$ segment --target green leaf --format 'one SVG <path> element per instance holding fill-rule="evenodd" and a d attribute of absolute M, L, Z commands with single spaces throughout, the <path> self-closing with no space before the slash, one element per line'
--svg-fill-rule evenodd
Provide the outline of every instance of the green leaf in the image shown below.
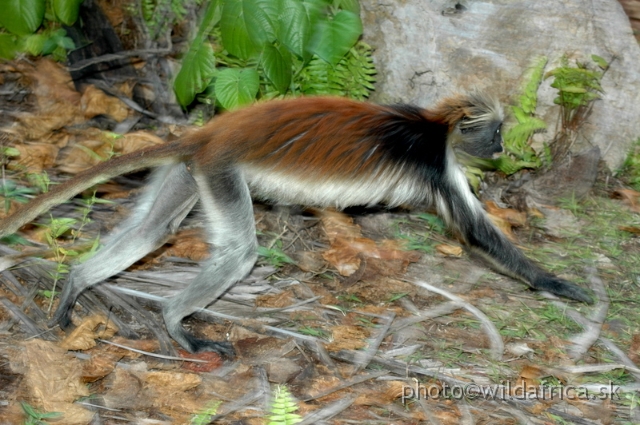
<path fill-rule="evenodd" d="M 558 88 L 563 92 L 580 94 L 585 93 L 588 91 L 586 89 L 582 87 L 572 86 L 566 86 Z"/>
<path fill-rule="evenodd" d="M 4 146 L 0 148 L 0 153 L 4 156 L 11 157 L 15 157 L 20 156 L 20 151 L 12 147 L 4 147 Z"/>
<path fill-rule="evenodd" d="M 241 59 L 246 60 L 254 56 L 258 53 L 258 48 L 251 39 L 244 14 L 243 0 L 226 0 L 223 7 L 220 27 L 222 42 L 226 50 L 231 54 Z"/>
<path fill-rule="evenodd" d="M 278 27 L 277 37 L 279 41 L 290 49 L 295 54 L 300 57 L 303 57 L 310 37 L 310 29 L 311 29 L 309 17 L 303 3 L 297 0 L 279 0 Z"/>
<path fill-rule="evenodd" d="M 45 12 L 45 0 L 2 0 L 2 10 L 0 14 L 0 25 L 4 26 L 9 31 L 18 35 L 28 35 L 34 33 L 42 23 Z"/>
<path fill-rule="evenodd" d="M 319 20 L 316 26 L 314 34 L 310 43 L 310 48 L 313 53 L 330 64 L 335 65 L 339 62 L 356 42 L 362 33 L 362 24 L 358 15 L 348 11 L 342 10 L 337 13 L 331 20 Z"/>
<path fill-rule="evenodd" d="M 34 56 L 40 55 L 42 53 L 44 45 L 48 37 L 45 34 L 40 33 L 36 34 L 32 34 L 24 38 L 24 50 L 30 54 Z"/>
<path fill-rule="evenodd" d="M 248 104 L 254 100 L 259 88 L 259 74 L 255 69 L 251 68 L 237 69 L 239 68 L 227 68 L 218 73 L 214 86 L 216 98 L 225 109 L 233 109 L 243 105 Z"/>
<path fill-rule="evenodd" d="M 83 0 L 52 0 L 52 7 L 55 14 L 58 20 L 62 23 L 69 26 L 74 24 L 78 18 L 80 6 Z"/>
<path fill-rule="evenodd" d="M 276 37 L 278 21 L 278 4 L 273 0 L 242 0 L 243 12 L 249 36 L 253 42 L 258 46 L 275 41 Z"/>
<path fill-rule="evenodd" d="M 597 55 L 591 55 L 592 60 L 601 68 L 603 69 L 607 69 L 609 65 L 608 62 L 601 57 Z"/>
<path fill-rule="evenodd" d="M 212 47 L 206 42 L 206 38 L 212 28 L 221 19 L 219 4 L 218 0 L 211 0 L 204 13 L 204 16 L 199 26 L 196 36 L 192 42 L 188 52 L 183 59 L 181 68 L 176 77 L 174 84 L 174 89 L 177 99 L 181 106 L 185 107 L 193 102 L 196 95 L 204 90 L 209 84 L 215 72 L 215 56 Z"/>
<path fill-rule="evenodd" d="M 4 33 L 0 33 L 0 58 L 6 59 L 10 60 L 14 58 L 18 50 L 19 50 L 19 46 L 15 38 L 12 34 Z"/>
<path fill-rule="evenodd" d="M 192 44 L 189 50 L 183 60 L 181 68 L 176 77 L 174 84 L 174 89 L 177 99 L 181 106 L 185 107 L 192 102 L 197 94 L 204 90 L 213 76 L 215 71 L 215 56 L 210 44 L 197 39 Z"/>
<path fill-rule="evenodd" d="M 261 49 L 264 44 L 275 41 L 278 27 L 278 4 L 272 0 L 226 0 L 223 8 L 220 29 L 223 44 L 228 52 L 237 57 L 246 60 L 256 55 Z"/>
<path fill-rule="evenodd" d="M 264 72 L 267 77 L 281 94 L 285 94 L 288 90 L 291 83 L 292 75 L 292 62 L 290 53 L 285 48 L 278 48 L 272 45 L 268 44 L 265 46 L 261 57 L 260 64 Z"/>
<path fill-rule="evenodd" d="M 360 14 L 360 5 L 358 0 L 334 0 L 334 5 L 339 8 L 343 10 L 346 10 L 358 15 Z"/>

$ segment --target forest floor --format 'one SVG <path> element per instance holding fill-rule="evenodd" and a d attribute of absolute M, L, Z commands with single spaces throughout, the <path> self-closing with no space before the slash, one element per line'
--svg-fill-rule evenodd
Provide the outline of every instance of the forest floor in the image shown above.
<path fill-rule="evenodd" d="M 235 346 L 236 358 L 224 359 L 215 354 L 194 355 L 183 351 L 165 334 L 157 301 L 181 290 L 199 272 L 199 262 L 208 256 L 201 216 L 193 213 L 162 248 L 82 295 L 74 314 L 76 329 L 68 334 L 46 325 L 68 270 L 66 263 L 80 258 L 127 216 L 147 174 L 141 173 L 115 179 L 55 209 L 50 217 L 42 217 L 3 245 L 0 279 L 0 424 L 36 423 L 37 418 L 63 424 L 176 423 L 267 424 L 283 398 L 275 395 L 285 387 L 297 399 L 292 408 L 306 423 L 363 424 L 565 424 L 640 423 L 640 243 L 640 195 L 603 171 L 590 195 L 582 199 L 559 199 L 556 205 L 521 212 L 486 203 L 491 216 L 525 253 L 556 274 L 591 289 L 599 300 L 591 307 L 527 289 L 526 285 L 491 270 L 484 262 L 470 256 L 434 215 L 394 209 L 352 210 L 347 213 L 254 205 L 261 256 L 250 277 L 234 286 L 222 299 L 185 323 L 192 332 L 216 340 L 228 340 Z M 99 128 L 103 117 L 122 123 L 134 114 L 125 104 L 90 85 L 79 94 L 61 65 L 44 60 L 0 65 L 0 138 L 3 148 L 3 215 L 37 194 L 38 188 L 58 182 L 108 158 L 181 136 L 186 126 L 159 123 L 119 134 Z"/>

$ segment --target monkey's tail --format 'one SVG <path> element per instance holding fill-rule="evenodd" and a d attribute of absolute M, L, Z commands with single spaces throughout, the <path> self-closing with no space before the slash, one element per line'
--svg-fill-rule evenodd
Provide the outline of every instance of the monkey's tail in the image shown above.
<path fill-rule="evenodd" d="M 54 206 L 93 186 L 106 180 L 123 174 L 154 167 L 182 160 L 193 155 L 200 143 L 190 143 L 183 140 L 178 140 L 173 142 L 147 148 L 111 159 L 82 172 L 71 179 L 59 185 L 55 186 L 48 192 L 22 206 L 12 214 L 0 221 L 0 238 L 16 232 L 20 227 L 34 219 Z"/>

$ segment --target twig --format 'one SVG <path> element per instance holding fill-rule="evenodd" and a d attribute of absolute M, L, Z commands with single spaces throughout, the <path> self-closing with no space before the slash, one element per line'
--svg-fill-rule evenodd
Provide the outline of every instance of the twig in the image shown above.
<path fill-rule="evenodd" d="M 304 419 L 297 424 L 302 425 L 317 424 L 338 414 L 351 406 L 357 397 L 356 395 L 352 395 L 343 398 L 322 408 L 316 410 L 306 415 Z"/>
<path fill-rule="evenodd" d="M 210 361 L 206 360 L 196 359 L 179 357 L 175 356 L 171 356 L 159 354 L 137 349 L 120 344 L 105 340 L 99 339 L 97 340 L 106 344 L 111 345 L 134 352 L 152 357 L 168 360 L 185 361 L 190 362 L 203 363 L 207 363 Z"/>
<path fill-rule="evenodd" d="M 610 302 L 605 289 L 604 284 L 600 278 L 595 275 L 596 270 L 588 267 L 589 281 L 591 286 L 598 297 L 599 301 L 593 312 L 583 326 L 585 328 L 583 332 L 573 336 L 570 340 L 572 344 L 568 349 L 568 353 L 574 360 L 582 357 L 586 352 L 599 338 L 602 326 L 606 318 Z"/>
<path fill-rule="evenodd" d="M 307 402 L 318 399 L 333 393 L 360 383 L 380 377 L 388 374 L 388 371 L 379 371 L 363 375 L 359 375 L 352 377 L 336 386 L 320 393 L 302 400 L 305 402 Z"/>
<path fill-rule="evenodd" d="M 155 55 L 168 54 L 172 50 L 164 48 L 165 49 L 145 49 L 125 51 L 107 54 L 92 58 L 85 59 L 77 62 L 74 65 L 67 67 L 70 72 L 78 71 L 89 66 L 105 62 L 113 61 L 135 56 L 142 56 L 150 54 Z"/>
<path fill-rule="evenodd" d="M 380 316 L 378 317 L 384 321 L 378 331 L 376 337 L 368 340 L 368 346 L 366 350 L 360 352 L 360 354 L 356 360 L 356 367 L 353 373 L 355 373 L 367 367 L 379 348 L 379 347 L 387 333 L 395 317 L 395 313 L 390 312 L 390 314 L 385 316 Z"/>
<path fill-rule="evenodd" d="M 490 353 L 492 358 L 496 360 L 500 360 L 504 351 L 504 344 L 498 331 L 489 318 L 482 312 L 474 306 L 454 294 L 421 281 L 407 281 L 435 293 L 443 296 L 459 304 L 463 308 L 471 313 L 480 321 L 485 332 L 489 338 L 490 344 Z"/>

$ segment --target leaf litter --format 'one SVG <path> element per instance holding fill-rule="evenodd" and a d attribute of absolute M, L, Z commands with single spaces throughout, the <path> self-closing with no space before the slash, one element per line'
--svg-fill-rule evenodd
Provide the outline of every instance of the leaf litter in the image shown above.
<path fill-rule="evenodd" d="M 286 384 L 299 401 L 304 423 L 511 423 L 549 423 L 555 418 L 574 423 L 612 423 L 619 417 L 632 419 L 638 412 L 611 399 L 547 400 L 517 397 L 518 384 L 537 386 L 552 378 L 558 384 L 604 385 L 587 379 L 593 373 L 628 371 L 623 390 L 638 391 L 638 339 L 635 333 L 628 355 L 606 336 L 605 318 L 612 302 L 604 295 L 589 315 L 560 300 L 536 300 L 517 283 L 470 260 L 453 238 L 434 235 L 435 252 L 428 254 L 406 249 L 406 241 L 392 231 L 399 222 L 408 222 L 408 230 L 420 224 L 401 210 L 377 215 L 376 220 L 330 211 L 313 211 L 311 216 L 292 211 L 284 214 L 265 205 L 255 205 L 261 244 L 275 247 L 277 241 L 297 264 L 271 264 L 264 258 L 248 278 L 236 285 L 215 304 L 186 321 L 186 327 L 207 338 L 233 341 L 238 356 L 234 361 L 224 360 L 215 353 L 191 354 L 178 349 L 165 333 L 157 304 L 183 289 L 200 270 L 197 262 L 207 257 L 208 245 L 202 238 L 202 224 L 196 215 L 159 250 L 81 297 L 74 315 L 75 330 L 68 334 L 46 327 L 48 301 L 43 291 L 51 290 L 53 262 L 21 255 L 2 245 L 3 255 L 8 256 L 0 278 L 0 384 L 0 416 L 15 423 L 24 420 L 19 402 L 25 402 L 41 411 L 62 412 L 65 424 L 86 424 L 98 417 L 104 423 L 186 423 L 217 401 L 221 403 L 211 420 L 215 423 L 265 423 L 271 384 Z M 138 130 L 118 136 L 87 124 L 88 120 L 104 115 L 120 123 L 136 114 L 119 99 L 92 85 L 77 93 L 63 67 L 42 59 L 32 65 L 21 64 L 1 70 L 19 76 L 30 92 L 31 110 L 13 113 L 13 123 L 0 133 L 21 154 L 7 167 L 18 179 L 43 170 L 75 174 L 110 157 L 161 143 L 171 133 L 185 130 L 166 125 L 156 131 Z M 550 302 L 584 329 L 562 338 L 533 328 L 529 333 L 513 333 L 510 328 L 525 325 L 512 311 L 540 308 Z M 138 190 L 126 177 L 103 186 L 115 203 L 95 206 L 90 238 L 114 225 L 101 218 L 108 214 L 123 218 Z M 527 228 L 526 214 L 487 203 L 487 208 L 497 225 L 514 241 L 522 243 L 522 236 L 511 228 Z M 446 389 L 470 387 L 503 391 L 505 398 L 447 394 Z M 625 189 L 613 192 L 637 213 L 638 194 Z M 602 296 L 602 282 L 592 273 L 588 284 Z M 617 362 L 605 366 L 599 345 L 608 350 Z M 76 214 L 72 207 L 56 207 L 57 214 Z M 435 397 L 417 397 L 421 390 L 435 391 Z M 27 232 L 38 247 L 44 241 Z"/>

